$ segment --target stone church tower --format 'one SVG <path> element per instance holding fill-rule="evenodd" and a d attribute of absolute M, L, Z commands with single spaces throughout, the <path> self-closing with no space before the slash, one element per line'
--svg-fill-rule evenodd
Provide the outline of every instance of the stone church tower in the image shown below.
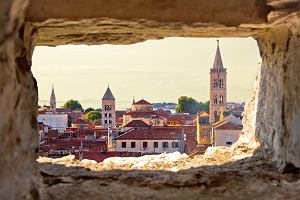
<path fill-rule="evenodd" d="M 50 110 L 53 110 L 55 114 L 56 112 L 56 99 L 53 85 L 52 84 L 52 89 L 50 99 Z"/>
<path fill-rule="evenodd" d="M 219 47 L 219 42 L 217 39 L 217 48 L 216 52 L 213 66 L 210 70 L 210 123 L 213 123 L 219 120 L 220 120 L 220 116 L 226 111 L 227 99 L 227 92 L 226 94 L 227 86 L 227 81 L 226 77 L 227 73 L 226 68 L 224 68 L 223 64 Z"/>
<path fill-rule="evenodd" d="M 109 87 L 109 85 L 102 99 L 102 126 L 106 128 L 110 127 L 111 128 L 115 128 L 116 113 L 115 110 L 115 99 Z"/>

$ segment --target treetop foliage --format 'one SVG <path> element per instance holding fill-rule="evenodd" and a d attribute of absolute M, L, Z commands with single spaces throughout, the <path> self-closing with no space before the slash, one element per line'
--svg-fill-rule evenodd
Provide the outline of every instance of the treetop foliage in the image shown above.
<path fill-rule="evenodd" d="M 191 97 L 183 96 L 181 96 L 178 100 L 178 106 L 177 104 L 176 112 L 180 113 L 184 113 L 195 114 L 198 112 L 203 112 L 201 111 L 209 112 L 209 101 L 204 102 L 206 103 L 200 102 L 199 102 Z"/>

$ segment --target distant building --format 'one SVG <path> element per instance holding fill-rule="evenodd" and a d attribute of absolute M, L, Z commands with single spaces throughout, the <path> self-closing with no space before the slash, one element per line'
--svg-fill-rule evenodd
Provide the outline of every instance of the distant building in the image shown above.
<path fill-rule="evenodd" d="M 197 143 L 202 145 L 206 145 L 211 144 L 211 137 L 210 135 L 211 131 L 211 127 L 209 121 L 209 115 L 207 112 L 203 112 L 198 114 L 196 119 L 197 131 Z"/>
<path fill-rule="evenodd" d="M 146 154 L 150 154 L 169 153 L 177 151 L 179 152 L 192 153 L 197 148 L 196 135 L 196 125 L 180 126 L 163 126 L 165 127 L 157 126 L 152 126 L 146 127 L 146 125 L 143 127 L 139 126 L 138 128 L 131 129 L 123 134 L 115 138 L 116 148 L 116 152 L 126 152 Z M 129 126 L 135 126 L 134 124 Z"/>
<path fill-rule="evenodd" d="M 158 126 L 162 126 L 166 125 L 167 118 L 169 114 L 161 110 L 154 111 L 153 109 L 153 105 L 150 103 L 143 99 L 137 102 L 133 101 L 133 103 L 130 111 L 125 113 L 123 116 L 123 126 L 124 126 L 133 120 L 141 120 L 143 121 L 149 125 Z"/>
<path fill-rule="evenodd" d="M 218 40 L 217 48 L 216 52 L 213 66 L 210 70 L 210 123 L 213 123 L 219 120 L 220 120 L 221 113 L 222 114 L 226 111 L 227 101 L 227 92 L 226 94 L 227 86 L 227 78 L 226 80 L 227 73 L 226 68 L 224 68 L 223 64 L 219 47 L 219 42 Z"/>
<path fill-rule="evenodd" d="M 173 114 L 170 114 L 167 118 L 167 125 L 169 126 L 173 126 L 188 125 L 192 125 L 194 124 L 194 120 L 196 117 L 196 115 L 194 115 L 186 113 L 177 113 Z"/>
<path fill-rule="evenodd" d="M 116 142 L 116 151 L 123 152 L 139 152 L 148 154 L 157 153 L 169 153 L 182 150 L 180 148 L 182 144 L 182 133 L 181 129 L 176 128 L 172 127 L 151 127 L 144 129 L 132 129 L 122 135 L 115 138 Z"/>
<path fill-rule="evenodd" d="M 127 131 L 131 129 L 145 129 L 150 127 L 150 125 L 149 125 L 143 121 L 141 120 L 133 120 L 131 121 L 123 127 L 124 131 Z"/>
<path fill-rule="evenodd" d="M 59 131 L 61 131 L 59 132 L 65 131 L 68 126 L 68 115 L 66 114 L 59 114 L 48 113 L 44 114 L 38 114 L 37 121 L 40 122 L 41 122 L 48 126 L 53 127 L 51 128 Z"/>
<path fill-rule="evenodd" d="M 242 125 L 242 121 L 238 118 L 232 115 L 229 116 L 213 124 L 212 125 L 212 131 L 211 136 L 213 139 L 213 146 L 230 146 L 236 142 L 239 138 L 239 137 L 242 133 L 243 126 Z"/>
<path fill-rule="evenodd" d="M 77 128 L 79 130 L 86 130 L 90 128 L 90 125 L 88 121 L 83 119 L 79 119 L 75 120 L 73 123 L 72 121 L 71 127 L 73 128 Z"/>
<path fill-rule="evenodd" d="M 56 99 L 53 85 L 52 84 L 52 89 L 50 99 L 50 110 L 52 110 L 55 114 L 56 112 Z"/>
<path fill-rule="evenodd" d="M 153 105 L 145 100 L 143 99 L 139 100 L 141 101 L 135 102 L 135 100 L 133 100 L 133 103 L 131 107 L 131 111 L 138 112 L 146 112 L 153 111 Z"/>
<path fill-rule="evenodd" d="M 115 103 L 115 99 L 109 87 L 109 85 L 102 99 L 102 125 L 104 128 L 108 128 L 109 127 L 114 129 L 116 126 L 115 119 L 116 121 Z"/>

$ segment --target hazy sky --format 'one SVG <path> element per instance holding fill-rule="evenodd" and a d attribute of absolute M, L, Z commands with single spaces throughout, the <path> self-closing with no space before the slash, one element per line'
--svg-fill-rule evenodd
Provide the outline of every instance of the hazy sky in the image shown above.
<path fill-rule="evenodd" d="M 213 63 L 216 49 L 216 39 L 182 38 L 168 38 L 161 40 L 154 40 L 131 45 L 101 45 L 97 46 L 73 45 L 53 47 L 36 47 L 34 51 L 32 71 L 34 76 L 37 80 L 40 104 L 48 104 L 51 91 L 51 87 L 53 83 L 59 107 L 64 101 L 72 98 L 80 101 L 84 107 L 100 105 L 100 101 L 107 87 L 108 82 L 117 102 L 117 108 L 128 107 L 134 95 L 137 99 L 143 98 L 151 102 L 177 102 L 178 97 L 185 95 L 190 96 L 200 101 L 206 101 L 209 97 L 209 70 Z M 227 70 L 228 89 L 227 94 L 228 101 L 242 102 L 247 100 L 251 92 L 254 78 L 260 58 L 256 41 L 251 38 L 241 39 L 229 38 L 220 40 L 220 47 L 223 63 Z"/>

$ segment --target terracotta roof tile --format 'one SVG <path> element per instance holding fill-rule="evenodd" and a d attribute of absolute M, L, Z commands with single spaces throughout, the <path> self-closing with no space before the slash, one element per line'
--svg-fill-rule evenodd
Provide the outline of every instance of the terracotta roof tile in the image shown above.
<path fill-rule="evenodd" d="M 215 127 L 215 130 L 241 130 L 244 128 L 241 126 L 236 125 L 231 122 L 227 121 L 227 122 L 220 124 Z"/>
<path fill-rule="evenodd" d="M 138 101 L 134 103 L 132 104 L 134 105 L 152 105 L 152 104 L 143 99 L 142 99 Z"/>
<path fill-rule="evenodd" d="M 143 121 L 141 120 L 133 120 L 131 121 L 124 126 L 125 127 L 149 127 L 149 125 Z"/>
<path fill-rule="evenodd" d="M 116 140 L 180 140 L 182 131 L 181 127 L 150 127 L 147 129 L 137 129 L 131 130 L 117 137 Z M 184 128 L 186 134 L 191 134 L 191 133 L 196 131 L 195 127 L 192 129 L 188 129 Z"/>
<path fill-rule="evenodd" d="M 133 117 L 145 117 L 158 116 L 156 115 L 158 114 L 153 111 L 132 111 L 128 112 L 124 115 L 131 115 Z"/>

